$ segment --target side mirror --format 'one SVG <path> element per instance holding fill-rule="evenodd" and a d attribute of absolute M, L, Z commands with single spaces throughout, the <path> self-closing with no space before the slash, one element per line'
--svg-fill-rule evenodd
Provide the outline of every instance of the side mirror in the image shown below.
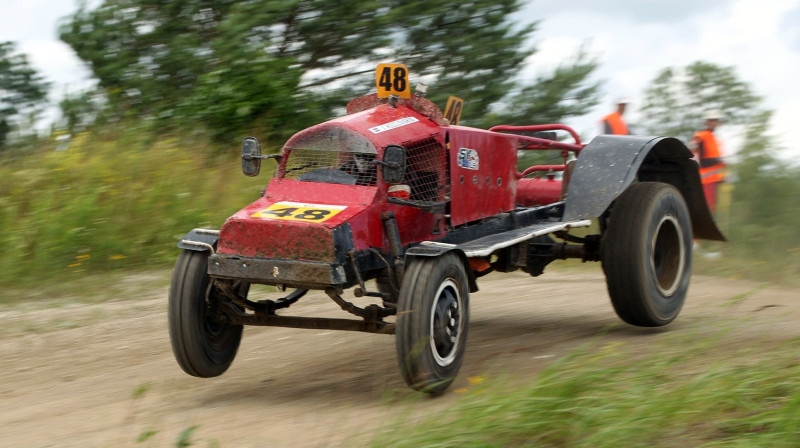
<path fill-rule="evenodd" d="M 242 169 L 244 174 L 251 177 L 259 175 L 261 162 L 261 151 L 260 144 L 257 138 L 253 137 L 247 137 L 243 140 L 242 147 Z"/>
<path fill-rule="evenodd" d="M 280 163 L 282 156 L 277 154 L 264 156 L 261 155 L 261 148 L 258 139 L 254 137 L 247 137 L 243 140 L 242 147 L 242 169 L 244 174 L 248 176 L 256 176 L 260 173 L 261 160 L 266 159 L 275 159 Z"/>
<path fill-rule="evenodd" d="M 403 182 L 406 168 L 406 151 L 404 147 L 397 145 L 390 145 L 385 148 L 384 153 L 383 160 L 378 162 L 382 168 L 382 176 L 385 182 L 391 184 L 398 184 Z"/>

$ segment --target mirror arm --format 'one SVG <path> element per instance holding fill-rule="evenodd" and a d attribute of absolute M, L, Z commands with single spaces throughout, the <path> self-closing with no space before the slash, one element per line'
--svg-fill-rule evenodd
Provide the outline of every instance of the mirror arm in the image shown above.
<path fill-rule="evenodd" d="M 280 163 L 282 156 L 278 154 L 274 154 L 263 156 L 264 155 L 258 156 L 254 156 L 250 154 L 244 154 L 243 156 L 242 154 L 242 159 L 246 160 L 263 159 L 261 160 L 268 159 L 276 159 L 276 161 Z"/>

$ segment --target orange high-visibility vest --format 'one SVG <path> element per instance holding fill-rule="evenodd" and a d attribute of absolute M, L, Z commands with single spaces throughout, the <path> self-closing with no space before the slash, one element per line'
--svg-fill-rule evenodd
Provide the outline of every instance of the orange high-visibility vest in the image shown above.
<path fill-rule="evenodd" d="M 603 132 L 617 135 L 630 135 L 628 128 L 621 115 L 617 112 L 614 112 L 602 118 L 605 125 L 605 131 Z"/>
<path fill-rule="evenodd" d="M 696 155 L 700 166 L 700 172 L 701 180 L 704 185 L 723 181 L 725 164 L 722 159 L 721 149 L 714 134 L 709 130 L 703 130 L 697 132 L 692 140 L 692 148 Z"/>

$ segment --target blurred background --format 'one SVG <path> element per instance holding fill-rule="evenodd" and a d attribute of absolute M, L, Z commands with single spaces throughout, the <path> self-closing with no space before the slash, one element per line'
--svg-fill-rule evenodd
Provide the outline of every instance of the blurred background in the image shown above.
<path fill-rule="evenodd" d="M 688 143 L 711 108 L 725 113 L 717 134 L 724 148 L 729 169 L 716 217 L 731 242 L 700 248 L 714 257 L 698 257 L 699 272 L 791 283 L 800 277 L 800 163 L 800 130 L 793 124 L 800 113 L 800 86 L 792 79 L 800 62 L 800 1 L 717 0 L 704 2 L 554 1 L 343 0 L 339 1 L 121 0 L 92 1 L 12 0 L 2 3 L 0 19 L 0 244 L 0 284 L 18 286 L 60 281 L 99 272 L 170 268 L 177 253 L 175 241 L 194 226 L 218 226 L 229 215 L 257 197 L 267 178 L 245 178 L 239 171 L 238 144 L 244 136 L 257 135 L 269 152 L 275 152 L 290 135 L 306 127 L 342 114 L 347 100 L 374 91 L 374 66 L 384 61 L 407 64 L 413 84 L 426 82 L 430 99 L 442 107 L 451 94 L 465 99 L 461 125 L 487 127 L 499 124 L 565 123 L 574 126 L 585 142 L 601 132 L 600 120 L 625 96 L 630 102 L 624 116 L 632 133 L 674 136 Z"/>

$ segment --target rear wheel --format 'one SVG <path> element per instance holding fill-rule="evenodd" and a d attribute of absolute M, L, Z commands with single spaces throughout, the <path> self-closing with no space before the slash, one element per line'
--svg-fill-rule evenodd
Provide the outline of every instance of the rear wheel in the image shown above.
<path fill-rule="evenodd" d="M 177 260 L 170 287 L 168 315 L 170 339 L 174 355 L 181 368 L 188 374 L 199 377 L 210 377 L 219 376 L 228 369 L 234 359 L 240 343 L 243 329 L 242 325 L 231 325 L 215 319 L 217 302 L 216 297 L 217 291 L 207 273 L 208 252 L 183 250 Z M 239 286 L 239 292 L 246 296 L 249 285 L 245 283 Z"/>
<path fill-rule="evenodd" d="M 396 345 L 400 369 L 407 384 L 413 388 L 427 393 L 438 394 L 447 389 L 454 379 L 462 363 L 467 335 L 469 315 L 469 296 L 466 272 L 461 260 L 454 254 L 447 254 L 441 257 L 413 259 L 408 266 L 400 292 L 396 333 Z"/>
<path fill-rule="evenodd" d="M 692 236 L 691 223 L 686 204 L 678 190 L 669 184 L 654 182 L 641 182 L 630 187 L 615 202 L 608 221 L 608 227 L 603 239 L 602 262 L 612 303 L 619 317 L 632 325 L 652 327 L 666 325 L 676 318 L 684 303 L 689 284 L 691 271 Z"/>

